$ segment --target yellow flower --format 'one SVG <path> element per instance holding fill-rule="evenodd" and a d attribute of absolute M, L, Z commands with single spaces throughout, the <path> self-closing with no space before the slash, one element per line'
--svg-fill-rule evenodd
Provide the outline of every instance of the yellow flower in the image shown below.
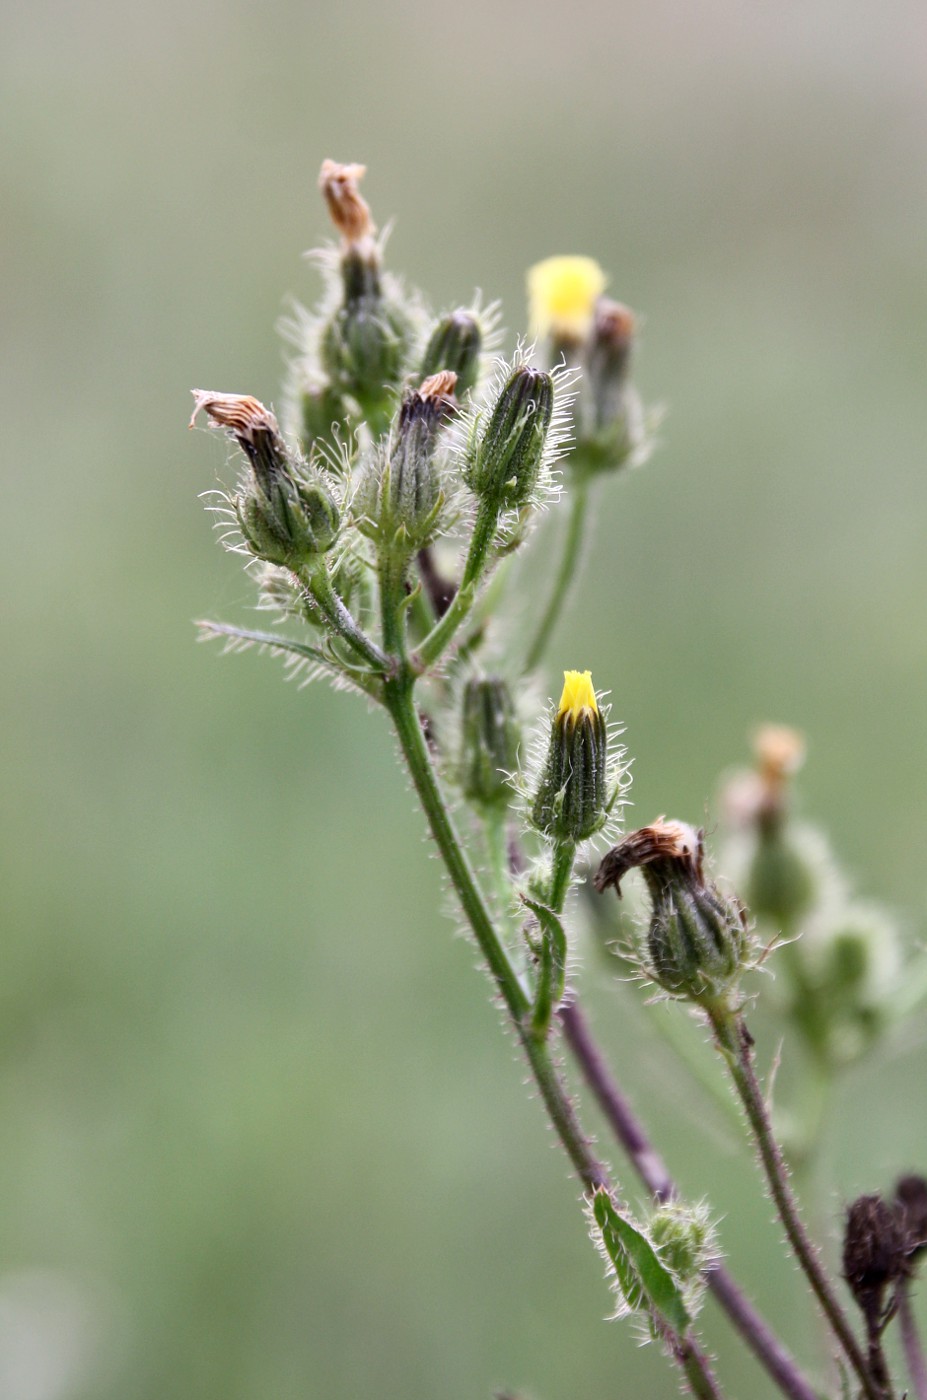
<path fill-rule="evenodd" d="M 574 726 L 587 716 L 592 717 L 599 714 L 596 698 L 589 671 L 564 671 L 564 686 L 557 712 L 557 720 L 566 717 Z"/>
<path fill-rule="evenodd" d="M 530 332 L 539 337 L 552 335 L 556 338 L 583 341 L 591 330 L 596 302 L 604 291 L 607 280 L 600 266 L 594 259 L 584 256 L 554 256 L 535 264 L 527 273 Z"/>

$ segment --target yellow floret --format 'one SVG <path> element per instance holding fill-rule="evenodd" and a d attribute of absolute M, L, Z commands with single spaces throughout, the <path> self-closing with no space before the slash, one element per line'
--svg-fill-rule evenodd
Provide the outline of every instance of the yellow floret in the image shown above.
<path fill-rule="evenodd" d="M 589 256 L 553 256 L 536 264 L 527 273 L 529 317 L 532 335 L 584 340 L 591 330 L 596 302 L 604 291 L 607 280 L 599 264 Z"/>
<path fill-rule="evenodd" d="M 598 715 L 598 708 L 590 671 L 564 671 L 564 685 L 557 713 L 557 719 L 567 716 L 575 725 L 585 714 Z"/>

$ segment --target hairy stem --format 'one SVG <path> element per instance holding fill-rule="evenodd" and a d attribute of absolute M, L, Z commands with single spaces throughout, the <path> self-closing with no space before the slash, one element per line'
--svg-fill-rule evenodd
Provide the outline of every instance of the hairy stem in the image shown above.
<path fill-rule="evenodd" d="M 612 1190 L 606 1168 L 598 1161 L 577 1119 L 568 1091 L 552 1058 L 548 1041 L 531 1034 L 531 1002 L 500 940 L 441 793 L 413 699 L 413 681 L 402 675 L 384 680 L 384 703 L 392 718 L 400 745 L 429 825 L 468 922 L 509 1013 L 527 1057 L 549 1117 L 586 1191 L 592 1192 L 601 1187 Z M 683 1371 L 691 1391 L 700 1400 L 721 1400 L 721 1393 L 704 1353 L 691 1338 L 669 1337 L 671 1352 Z"/>
<path fill-rule="evenodd" d="M 534 670 L 540 664 L 576 577 L 577 568 L 588 526 L 589 510 L 589 481 L 580 475 L 573 484 L 570 512 L 562 544 L 560 565 L 545 608 L 526 654 L 524 668 L 526 672 Z"/>
<path fill-rule="evenodd" d="M 897 1296 L 900 1330 L 907 1368 L 916 1400 L 927 1400 L 927 1364 L 911 1302 L 909 1284 L 906 1278 L 898 1285 Z"/>
<path fill-rule="evenodd" d="M 657 1150 L 651 1143 L 642 1124 L 609 1069 L 579 1005 L 574 1002 L 560 1007 L 559 1014 L 565 1037 L 617 1140 L 623 1148 L 639 1178 L 658 1201 L 663 1202 L 677 1197 L 677 1187 Z M 817 1400 L 817 1393 L 798 1367 L 797 1363 L 723 1265 L 718 1264 L 708 1274 L 708 1285 L 719 1304 L 743 1339 L 785 1396 L 793 1400 Z"/>
<path fill-rule="evenodd" d="M 476 597 L 478 585 L 486 569 L 498 521 L 498 510 L 481 502 L 478 508 L 470 545 L 459 586 L 447 608 L 432 630 L 419 646 L 416 660 L 419 671 L 423 672 L 434 665 L 451 643 L 459 628 L 471 611 Z"/>
<path fill-rule="evenodd" d="M 872 1376 L 868 1363 L 801 1219 L 797 1201 L 792 1191 L 784 1158 L 773 1131 L 766 1103 L 753 1066 L 753 1041 L 741 1016 L 724 1008 L 708 1008 L 708 1016 L 718 1044 L 742 1103 L 758 1149 L 761 1162 L 773 1200 L 793 1252 L 808 1280 L 824 1315 L 860 1382 L 867 1400 L 884 1400 L 883 1389 Z"/>
<path fill-rule="evenodd" d="M 296 575 L 302 587 L 306 588 L 317 607 L 334 632 L 342 638 L 355 652 L 379 672 L 389 671 L 389 659 L 385 654 L 360 627 L 335 590 L 324 562 L 317 570 Z"/>
<path fill-rule="evenodd" d="M 412 697 L 411 684 L 398 678 L 384 683 L 385 703 L 393 721 L 402 750 L 431 831 L 467 920 L 521 1040 L 551 1120 L 586 1190 L 608 1185 L 607 1171 L 595 1156 L 578 1123 L 569 1095 L 551 1058 L 549 1049 L 530 1034 L 531 1001 L 497 933 L 440 790 Z"/>

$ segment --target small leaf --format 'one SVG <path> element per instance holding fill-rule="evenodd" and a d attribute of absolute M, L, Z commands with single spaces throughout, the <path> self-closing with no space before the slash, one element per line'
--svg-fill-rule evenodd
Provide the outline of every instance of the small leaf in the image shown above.
<path fill-rule="evenodd" d="M 542 938 L 538 955 L 539 961 L 534 1005 L 532 1013 L 532 1027 L 538 1036 L 546 1035 L 553 1014 L 563 995 L 564 988 L 567 951 L 567 938 L 561 922 L 557 915 L 546 906 L 523 896 L 524 905 L 536 916 L 541 927 Z"/>
<path fill-rule="evenodd" d="M 628 1308 L 637 1312 L 645 1304 L 659 1314 L 679 1336 L 684 1335 L 691 1323 L 680 1285 L 673 1273 L 661 1260 L 653 1245 L 641 1228 L 619 1209 L 607 1191 L 599 1190 L 593 1198 L 592 1211 L 604 1254 L 612 1267 L 617 1288 Z"/>

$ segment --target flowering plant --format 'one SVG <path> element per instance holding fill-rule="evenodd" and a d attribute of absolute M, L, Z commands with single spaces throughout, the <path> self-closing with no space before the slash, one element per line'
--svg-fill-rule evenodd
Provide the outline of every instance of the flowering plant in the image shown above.
<path fill-rule="evenodd" d="M 316 312 L 298 311 L 287 329 L 295 346 L 281 420 L 254 397 L 195 390 L 195 409 L 236 443 L 244 462 L 237 486 L 212 498 L 227 547 L 243 555 L 271 621 L 264 630 L 203 622 L 202 631 L 236 649 L 257 645 L 307 679 L 323 676 L 386 711 L 461 912 L 583 1192 L 590 1232 L 603 1257 L 620 1314 L 660 1344 L 693 1395 L 716 1398 L 724 1393 L 697 1331 L 703 1299 L 712 1294 L 779 1392 L 796 1400 L 814 1400 L 823 1390 L 887 1400 L 897 1394 L 883 1336 L 897 1314 L 912 1387 L 927 1400 L 927 1373 L 909 1302 L 909 1284 L 927 1239 L 927 1181 L 905 1176 L 891 1198 L 864 1196 L 847 1213 L 843 1275 L 864 1322 L 859 1336 L 840 1288 L 808 1235 L 787 1168 L 809 1150 L 814 1126 L 782 1145 L 759 1074 L 746 1012 L 757 996 L 755 970 L 776 962 L 778 1013 L 791 1025 L 822 1085 L 889 1028 L 903 981 L 923 980 L 922 969 L 886 952 L 898 943 L 889 920 L 849 899 L 824 842 L 792 817 L 791 786 L 803 752 L 797 734 L 772 726 L 757 736 L 757 767 L 728 784 L 729 862 L 751 907 L 708 873 L 703 831 L 664 817 L 622 837 L 619 826 L 628 780 L 621 731 L 588 671 L 565 670 L 559 702 L 543 714 L 529 697 L 576 575 L 593 491 L 617 474 L 643 463 L 652 451 L 657 415 L 644 409 L 630 377 L 637 322 L 630 309 L 605 297 L 605 275 L 589 257 L 548 258 L 528 274 L 534 344 L 496 361 L 498 308 L 474 303 L 435 317 L 384 268 L 384 246 L 359 187 L 364 167 L 324 162 L 319 183 L 340 241 L 318 255 L 327 290 Z M 684 1201 L 594 1041 L 568 973 L 580 918 L 579 886 L 598 891 L 596 918 L 616 959 L 706 1027 L 742 1107 L 787 1242 L 818 1305 L 835 1361 L 833 1373 L 813 1382 L 724 1267 L 709 1205 Z M 540 515 L 565 496 L 570 505 L 550 590 L 524 636 L 505 624 L 520 583 L 513 561 L 531 539 Z M 646 1209 L 635 1212 L 580 1121 L 563 1062 L 566 1050 L 597 1097 L 618 1144 L 649 1197 Z M 607 895 L 639 869 L 646 889 L 647 915 L 623 937 Z M 617 842 L 595 861 L 592 842 Z"/>

